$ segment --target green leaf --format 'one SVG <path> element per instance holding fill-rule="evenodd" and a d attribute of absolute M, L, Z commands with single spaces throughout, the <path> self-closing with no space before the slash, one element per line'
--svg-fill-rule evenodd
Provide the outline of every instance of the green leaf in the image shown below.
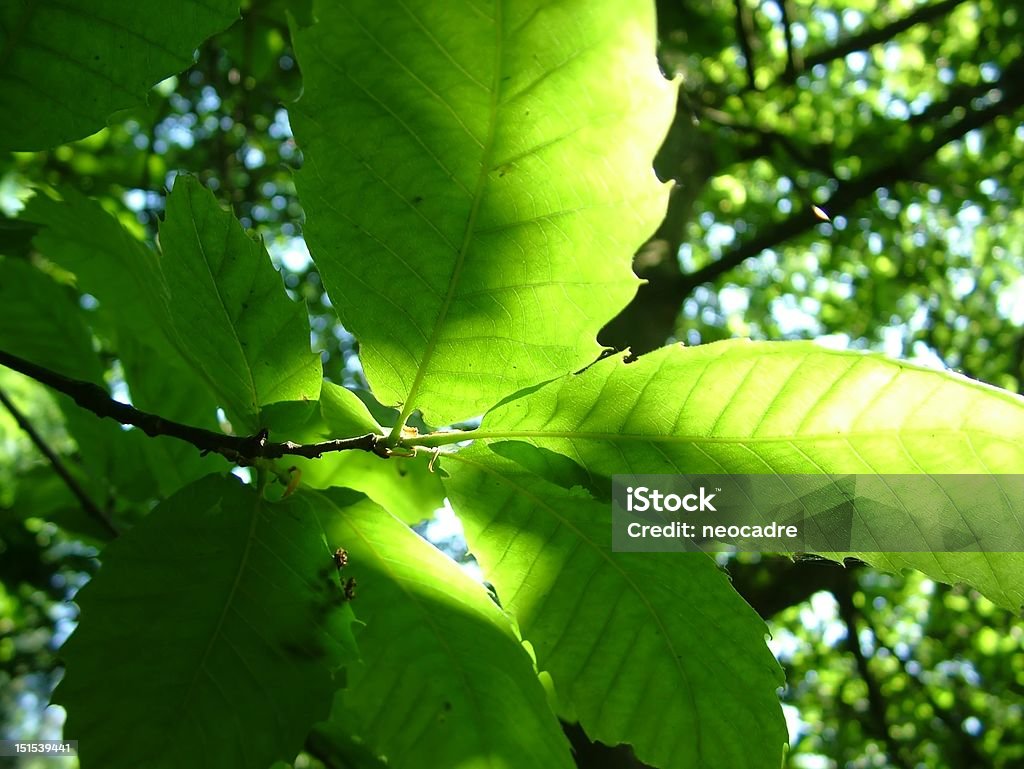
<path fill-rule="evenodd" d="M 326 717 L 339 682 L 335 671 L 355 658 L 351 608 L 343 599 L 322 528 L 298 497 L 270 504 L 232 478 L 207 476 L 159 505 L 146 519 L 104 550 L 101 571 L 80 593 L 81 622 L 62 652 L 68 671 L 54 698 L 68 710 L 67 733 L 78 735 L 83 765 L 115 769 L 178 769 L 182 767 L 229 769 L 262 769 L 278 759 L 292 760 L 313 724 Z"/>
<path fill-rule="evenodd" d="M 104 369 L 96 352 L 82 311 L 74 301 L 72 292 L 29 263 L 18 259 L 4 258 L 0 260 L 0 348 L 66 376 L 90 382 L 105 389 Z M 111 487 L 122 487 L 143 496 L 152 491 L 149 482 L 139 471 L 147 455 L 148 445 L 138 443 L 141 434 L 127 435 L 112 422 L 103 420 L 79 407 L 67 396 L 57 393 L 54 397 L 64 415 L 67 429 L 77 442 L 85 472 L 83 487 L 91 498 L 98 503 L 109 496 Z"/>
<path fill-rule="evenodd" d="M 579 375 L 570 375 L 497 407 L 485 417 L 478 437 L 523 441 L 570 456 L 593 476 L 623 473 L 1024 473 L 1024 398 L 952 374 L 896 362 L 877 355 L 827 350 L 811 343 L 751 343 L 733 340 L 694 348 L 666 347 L 627 364 L 618 359 L 602 360 Z M 1024 604 L 1024 553 L 934 553 L 864 554 L 855 555 L 886 570 L 913 567 L 942 582 L 969 582 L 999 604 L 1015 609 Z M 998 525 L 991 521 L 971 521 L 974 527 Z"/>
<path fill-rule="evenodd" d="M 611 509 L 580 489 L 564 490 L 479 444 L 444 460 L 451 477 L 445 484 L 465 525 L 470 548 L 536 652 L 538 668 L 550 672 L 559 698 L 576 715 L 590 738 L 608 744 L 631 743 L 640 761 L 663 768 L 714 767 L 774 769 L 779 766 L 787 732 L 776 692 L 783 683 L 782 671 L 764 643 L 767 626 L 744 602 L 712 559 L 702 553 L 611 553 Z"/>
<path fill-rule="evenodd" d="M 27 262 L 19 259 L 0 257 L 0 348 L 63 375 L 103 386 L 103 368 L 93 348 L 91 338 L 81 316 L 83 311 L 73 303 L 72 292 Z"/>
<path fill-rule="evenodd" d="M 429 457 L 410 458 L 396 457 L 386 459 L 364 452 L 348 451 L 326 455 L 318 460 L 298 460 L 294 463 L 302 469 L 302 484 L 316 488 L 339 486 L 360 491 L 406 524 L 414 525 L 430 518 L 438 508 L 442 507 L 445 495 L 440 476 L 429 469 Z"/>
<path fill-rule="evenodd" d="M 95 519 L 86 513 L 79 500 L 75 498 L 63 480 L 48 466 L 37 466 L 20 472 L 13 488 L 13 500 L 8 506 L 0 502 L 0 529 L 7 529 L 16 521 L 23 521 L 30 518 L 39 518 L 58 525 L 66 532 L 91 545 L 102 543 L 110 539 L 112 533 Z M 5 495 L 12 491 L 8 486 L 5 490 Z M 80 486 L 87 486 L 79 477 Z"/>
<path fill-rule="evenodd" d="M 383 434 L 384 430 L 373 417 L 364 402 L 351 390 L 324 379 L 320 395 L 320 411 L 332 439 L 337 439 L 362 435 L 369 433 Z"/>
<path fill-rule="evenodd" d="M 158 367 L 154 363 L 160 353 L 124 329 L 117 342 L 117 352 L 134 406 L 141 409 L 181 423 L 214 431 L 221 429 L 215 415 L 217 404 L 205 382 L 174 358 L 164 357 Z M 227 462 L 216 453 L 203 456 L 192 444 L 168 436 L 141 436 L 149 474 L 157 483 L 162 496 L 168 496 L 190 482 L 209 473 L 228 469 Z"/>
<path fill-rule="evenodd" d="M 263 245 L 249 237 L 232 214 L 221 209 L 212 194 L 193 177 L 179 177 L 168 199 L 166 219 L 160 228 L 163 273 L 171 299 L 169 307 L 180 350 L 197 371 L 202 371 L 230 411 L 249 429 L 267 425 L 257 417 L 263 407 L 280 403 L 317 401 L 323 376 L 319 356 L 310 352 L 309 321 L 305 307 L 287 297 L 280 275 L 276 272 Z"/>
<path fill-rule="evenodd" d="M 6 116 L 0 127 L 0 150 L 39 150 L 84 137 L 104 127 L 110 113 L 144 103 L 147 91 L 159 81 L 190 66 L 194 51 L 206 38 L 228 27 L 238 16 L 238 0 L 177 0 L 170 10 L 165 3 L 149 0 L 127 3 L 116 0 L 6 0 L 0 7 L 0 112 Z"/>
<path fill-rule="evenodd" d="M 382 404 L 403 404 L 403 419 L 419 407 L 429 423 L 444 424 L 476 416 L 509 394 L 591 362 L 600 351 L 595 335 L 633 296 L 638 282 L 630 270 L 632 255 L 663 217 L 668 190 L 657 181 L 650 164 L 674 111 L 675 87 L 661 76 L 656 62 L 653 3 L 628 0 L 472 4 L 468 2 L 382 4 L 371 0 L 352 0 L 318 7 L 318 24 L 294 34 L 304 79 L 304 95 L 289 114 L 306 163 L 295 179 L 307 216 L 304 232 L 325 286 L 345 326 L 357 336 L 368 380 Z"/>
<path fill-rule="evenodd" d="M 42 253 L 77 276 L 82 288 L 100 300 L 100 310 L 114 314 L 122 325 L 130 318 L 135 332 L 200 376 L 242 430 L 254 432 L 260 427 L 275 427 L 284 430 L 302 421 L 319 395 L 322 372 L 318 357 L 310 352 L 308 316 L 303 306 L 290 300 L 262 245 L 247 236 L 233 216 L 220 208 L 212 194 L 191 177 L 179 176 L 167 203 L 167 217 L 160 229 L 161 254 L 154 252 L 132 236 L 99 205 L 67 190 L 64 205 L 39 195 L 29 205 L 26 216 L 47 226 L 34 241 Z M 159 369 L 159 355 L 151 363 Z"/>
<path fill-rule="evenodd" d="M 103 366 L 94 348 L 88 325 L 89 315 L 74 303 L 72 292 L 26 261 L 0 258 L 0 348 L 64 375 L 106 387 Z M 167 437 L 151 438 L 136 430 L 125 432 L 116 425 L 78 407 L 68 396 L 54 395 L 66 417 L 67 427 L 78 445 L 82 464 L 86 471 L 83 485 L 98 504 L 110 497 L 113 489 L 136 501 L 146 501 L 171 493 L 190 481 L 225 466 L 217 456 L 202 457 L 193 446 Z M 214 418 L 216 405 L 200 382 L 173 362 L 141 344 L 131 332 L 124 333 L 118 351 L 135 404 L 167 418 L 210 429 L 218 429 Z"/>
<path fill-rule="evenodd" d="M 50 260 L 74 274 L 79 289 L 99 300 L 99 312 L 107 314 L 111 327 L 129 323 L 134 335 L 164 355 L 179 355 L 167 331 L 167 294 L 163 290 L 159 255 L 142 242 L 98 203 L 69 188 L 61 189 L 62 200 L 56 200 L 39 193 L 29 201 L 21 217 L 39 224 L 43 227 L 33 240 L 34 247 Z"/>
<path fill-rule="evenodd" d="M 331 545 L 346 548 L 350 562 L 343 572 L 358 581 L 355 609 L 367 626 L 358 635 L 363 665 L 353 671 L 344 698 L 345 720 L 337 728 L 348 733 L 354 729 L 377 751 L 387 756 L 389 766 L 401 769 L 425 765 L 466 769 L 505 767 L 573 767 L 568 744 L 549 706 L 528 654 L 520 643 L 507 616 L 492 602 L 483 588 L 443 554 L 389 514 L 369 502 L 342 508 L 343 492 L 336 490 L 321 493 L 305 492 L 300 495 L 324 522 Z"/>
<path fill-rule="evenodd" d="M 0 212 L 0 255 L 11 256 L 22 258 L 27 257 L 31 251 L 31 241 L 36 232 L 37 227 L 31 223 L 18 219 L 13 219 Z"/>

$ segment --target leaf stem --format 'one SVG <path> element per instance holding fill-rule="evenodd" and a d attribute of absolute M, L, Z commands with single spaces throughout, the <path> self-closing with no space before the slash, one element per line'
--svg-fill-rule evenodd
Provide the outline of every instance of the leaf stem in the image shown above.
<path fill-rule="evenodd" d="M 419 436 L 403 438 L 400 445 L 408 447 L 414 447 L 433 448 L 462 442 L 472 440 L 478 436 L 477 431 L 449 431 L 430 433 Z"/>

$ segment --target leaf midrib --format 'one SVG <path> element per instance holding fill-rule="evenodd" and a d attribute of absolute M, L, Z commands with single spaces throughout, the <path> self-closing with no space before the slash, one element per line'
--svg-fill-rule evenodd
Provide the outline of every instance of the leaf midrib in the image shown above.
<path fill-rule="evenodd" d="M 230 589 L 206 646 L 201 656 L 194 675 L 183 697 L 181 707 L 175 712 L 184 713 L 189 713 L 188 704 L 195 695 L 200 679 L 205 671 L 209 676 L 206 666 L 212 651 L 220 637 L 227 616 L 233 604 L 242 581 L 242 577 L 247 568 L 252 549 L 252 545 L 256 538 L 256 531 L 262 508 L 262 496 L 258 495 L 253 506 L 253 513 L 242 554 Z M 225 500 L 223 496 L 218 505 L 223 506 Z M 167 737 L 171 737 L 172 731 L 168 729 Z"/>
<path fill-rule="evenodd" d="M 257 415 L 260 408 L 260 399 L 250 362 L 247 357 L 236 327 L 226 304 L 219 282 L 214 274 L 210 259 L 199 230 L 192 198 L 192 189 L 186 187 L 185 192 L 186 196 L 185 201 L 188 208 L 189 218 L 199 251 L 219 307 L 225 320 L 225 324 L 234 340 L 234 346 L 243 363 L 244 374 L 242 378 L 243 386 L 248 384 L 247 388 L 251 397 L 248 405 Z M 225 256 L 229 247 L 231 233 L 231 221 L 226 221 L 224 252 Z M 214 382 L 215 387 L 219 387 L 219 383 Z M 244 419 L 245 415 L 237 415 Z"/>
<path fill-rule="evenodd" d="M 703 764 L 702 741 L 702 732 L 697 698 L 688 675 L 681 662 L 683 655 L 679 654 L 672 640 L 672 636 L 658 611 L 649 600 L 646 594 L 626 571 L 610 555 L 609 551 L 600 546 L 553 506 L 512 479 L 484 463 L 468 459 L 463 455 L 456 453 L 449 458 L 473 467 L 479 471 L 494 477 L 499 483 L 503 483 L 514 491 L 528 498 L 536 505 L 546 510 L 562 525 L 577 535 L 580 541 L 585 542 L 608 566 L 611 571 L 616 572 L 629 588 L 637 597 L 653 620 L 670 651 L 670 656 L 684 684 L 695 715 L 696 730 L 694 735 L 696 751 Z"/>
<path fill-rule="evenodd" d="M 451 667 L 462 681 L 462 690 L 465 697 L 475 705 L 472 717 L 480 727 L 476 732 L 478 736 L 488 733 L 482 715 L 485 711 L 486 704 L 481 702 L 472 680 L 464 666 L 457 665 L 458 658 L 453 649 L 450 642 L 419 594 L 410 588 L 407 583 L 413 581 L 393 567 L 389 559 L 371 539 L 359 524 L 355 516 L 346 518 L 346 525 L 363 543 L 367 550 L 373 554 L 382 571 L 390 577 L 392 583 L 406 598 L 407 605 L 415 605 L 417 613 L 423 617 L 425 625 L 429 626 L 430 634 L 435 638 L 445 654 L 452 662 Z M 321 496 L 339 517 L 345 514 L 327 495 Z M 383 510 L 383 514 L 392 519 L 404 528 L 409 528 L 390 512 Z M 487 739 L 480 737 L 481 747 L 488 747 Z"/>
<path fill-rule="evenodd" d="M 691 434 L 657 434 L 602 432 L 589 432 L 570 430 L 521 430 L 494 431 L 478 430 L 440 435 L 451 440 L 435 442 L 439 445 L 469 440 L 499 440 L 523 438 L 548 439 L 578 439 L 611 443 L 668 443 L 691 444 L 703 443 L 736 445 L 737 444 L 782 442 L 791 443 L 822 440 L 846 440 L 852 438 L 872 438 L 914 435 L 925 436 L 948 435 L 983 435 L 1008 442 L 1013 442 L 1008 436 L 981 428 L 922 428 L 892 429 L 882 428 L 870 430 L 840 431 L 829 433 L 813 433 L 801 435 L 739 436 L 711 436 Z M 428 445 L 425 440 L 421 445 Z"/>
<path fill-rule="evenodd" d="M 472 202 L 463 237 L 450 277 L 447 291 L 428 339 L 414 379 L 405 398 L 400 415 L 389 437 L 390 442 L 396 441 L 411 414 L 416 407 L 416 400 L 437 347 L 441 332 L 456 296 L 466 258 L 476 234 L 476 225 L 494 153 L 498 112 L 501 96 L 503 50 L 503 27 L 502 0 L 496 0 L 494 22 L 495 40 L 492 81 L 487 133 L 483 146 L 477 180 L 474 188 Z"/>

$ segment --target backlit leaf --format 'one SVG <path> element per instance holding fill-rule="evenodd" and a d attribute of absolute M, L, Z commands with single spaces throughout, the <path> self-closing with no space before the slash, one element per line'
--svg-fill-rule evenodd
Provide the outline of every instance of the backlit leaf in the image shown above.
<path fill-rule="evenodd" d="M 484 419 L 480 437 L 527 442 L 568 455 L 591 474 L 605 476 L 620 473 L 1024 473 L 1024 398 L 954 375 L 868 354 L 832 351 L 810 343 L 750 343 L 737 340 L 690 348 L 671 346 L 649 354 L 628 365 L 614 358 L 599 362 L 581 374 L 564 377 L 494 409 Z M 970 583 L 998 603 L 1015 609 L 1024 604 L 1024 553 L 891 553 L 859 555 L 868 562 L 890 570 L 911 566 L 940 581 Z M 921 526 L 938 524 L 922 519 Z M 942 522 L 955 527 L 965 522 Z"/>
<path fill-rule="evenodd" d="M 304 307 L 287 296 L 280 276 L 275 270 L 263 245 L 248 235 L 230 213 L 221 209 L 211 193 L 192 177 L 179 177 L 167 202 L 167 216 L 160 229 L 161 267 L 171 299 L 169 305 L 171 320 L 182 353 L 197 371 L 203 372 L 232 414 L 240 417 L 247 430 L 266 425 L 261 412 L 277 404 L 317 401 L 323 373 L 319 358 L 309 350 L 309 321 Z"/>
<path fill-rule="evenodd" d="M 507 616 L 491 600 L 483 587 L 443 554 L 385 511 L 368 502 L 345 507 L 338 503 L 350 492 L 333 491 L 304 493 L 300 496 L 323 522 L 331 544 L 346 548 L 350 559 L 342 574 L 357 579 L 356 610 L 366 625 L 358 635 L 363 664 L 351 673 L 350 684 L 344 695 L 346 719 L 338 728 L 360 733 L 376 751 L 387 756 L 389 766 L 401 769 L 424 766 L 490 769 L 523 767 L 572 768 L 568 743 L 550 709 L 528 654 L 520 643 Z"/>
<path fill-rule="evenodd" d="M 768 628 L 731 586 L 726 575 L 703 553 L 611 553 L 611 508 L 580 490 L 566 491 L 478 444 L 444 461 L 452 476 L 445 484 L 466 527 L 469 546 L 536 652 L 538 667 L 550 673 L 560 700 L 577 716 L 590 738 L 609 744 L 630 743 L 643 762 L 666 769 L 690 767 L 778 768 L 787 734 L 775 691 L 783 684 L 782 672 L 763 641 Z"/>
<path fill-rule="evenodd" d="M 179 176 L 167 203 L 167 217 L 160 229 L 160 253 L 146 247 L 97 204 L 67 190 L 64 204 L 39 195 L 31 203 L 26 216 L 47 226 L 34 241 L 42 253 L 76 275 L 82 287 L 98 299 L 101 307 L 123 323 L 128 322 L 159 353 L 173 355 L 205 383 L 241 431 L 255 432 L 260 426 L 286 428 L 302 422 L 319 396 L 322 371 L 318 357 L 310 352 L 308 316 L 302 305 L 289 299 L 263 245 L 248 236 L 234 217 L 220 208 L 212 194 L 191 177 Z M 150 363 L 159 368 L 159 354 Z"/>
<path fill-rule="evenodd" d="M 637 282 L 630 269 L 632 255 L 662 218 L 668 193 L 651 171 L 651 159 L 665 132 L 675 103 L 675 87 L 663 78 L 656 63 L 653 3 L 630 0 L 551 2 L 380 2 L 352 0 L 319 6 L 316 25 L 296 32 L 296 50 L 303 70 L 304 94 L 290 114 L 306 162 L 295 180 L 307 215 L 304 233 L 327 290 L 344 324 L 359 338 L 367 378 L 380 402 L 422 409 L 428 422 L 442 424 L 476 416 L 509 394 L 592 361 L 600 350 L 594 335 L 634 294 Z"/>

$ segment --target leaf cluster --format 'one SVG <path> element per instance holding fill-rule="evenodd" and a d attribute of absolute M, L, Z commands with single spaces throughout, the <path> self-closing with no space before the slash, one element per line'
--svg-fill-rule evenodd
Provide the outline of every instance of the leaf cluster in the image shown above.
<path fill-rule="evenodd" d="M 34 443 L 72 443 L 79 461 L 63 466 L 65 499 L 34 508 L 35 476 L 20 472 L 6 509 L 49 519 L 95 547 L 103 567 L 78 596 L 80 624 L 61 652 L 67 672 L 55 695 L 86 767 L 265 767 L 307 751 L 328 766 L 574 766 L 562 722 L 576 723 L 591 741 L 630 745 L 639 761 L 668 769 L 778 767 L 788 735 L 778 697 L 783 671 L 765 642 L 766 625 L 706 554 L 613 553 L 608 488 L 616 473 L 1023 473 L 1024 400 L 1006 390 L 873 354 L 829 350 L 812 343 L 729 341 L 605 357 L 597 333 L 630 302 L 638 287 L 632 258 L 663 221 L 670 193 L 651 166 L 677 115 L 677 86 L 659 71 L 654 5 L 631 0 L 404 3 L 253 4 L 240 27 L 231 1 L 177 3 L 166 25 L 149 24 L 150 2 L 122 14 L 111 3 L 13 2 L 0 18 L 7 35 L 0 68 L 9 120 L 0 149 L 44 152 L 12 161 L 36 189 L 0 244 L 0 344 L 6 364 L 55 389 L 52 395 L 4 370 L 3 387 L 20 388 L 10 412 L 53 423 Z M 1024 556 L 1016 553 L 820 553 L 975 587 L 996 605 L 1016 611 L 1024 602 Z M 103 202 L 112 179 L 77 190 L 65 170 L 105 154 L 117 170 L 125 140 L 149 150 L 144 173 L 170 176 L 174 143 L 222 147 L 174 179 L 166 198 L 137 195 L 136 217 Z M 301 199 L 304 239 L 326 299 L 311 310 L 277 272 L 258 224 L 286 219 Z M 491 592 L 413 530 L 448 499 Z M 744 109 L 774 133 L 814 112 L 813 98 L 780 116 L 764 70 L 754 66 Z M 990 537 L 1021 521 L 974 520 L 957 507 L 920 513 L 917 527 L 973 525 Z M 852 169 L 866 133 L 837 140 L 835 126 L 821 125 L 814 141 L 833 143 Z M 746 206 L 747 177 L 718 175 L 708 194 Z M 302 98 L 270 119 L 255 95 L 296 96 L 299 67 Z M 328 309 L 345 325 L 328 365 L 309 345 L 335 333 Z M 214 81 L 241 82 L 228 122 Z M 140 123 L 110 119 L 116 110 L 163 110 Z M 294 179 L 279 168 L 302 150 Z M 779 205 L 770 197 L 752 200 L 752 212 Z"/>

